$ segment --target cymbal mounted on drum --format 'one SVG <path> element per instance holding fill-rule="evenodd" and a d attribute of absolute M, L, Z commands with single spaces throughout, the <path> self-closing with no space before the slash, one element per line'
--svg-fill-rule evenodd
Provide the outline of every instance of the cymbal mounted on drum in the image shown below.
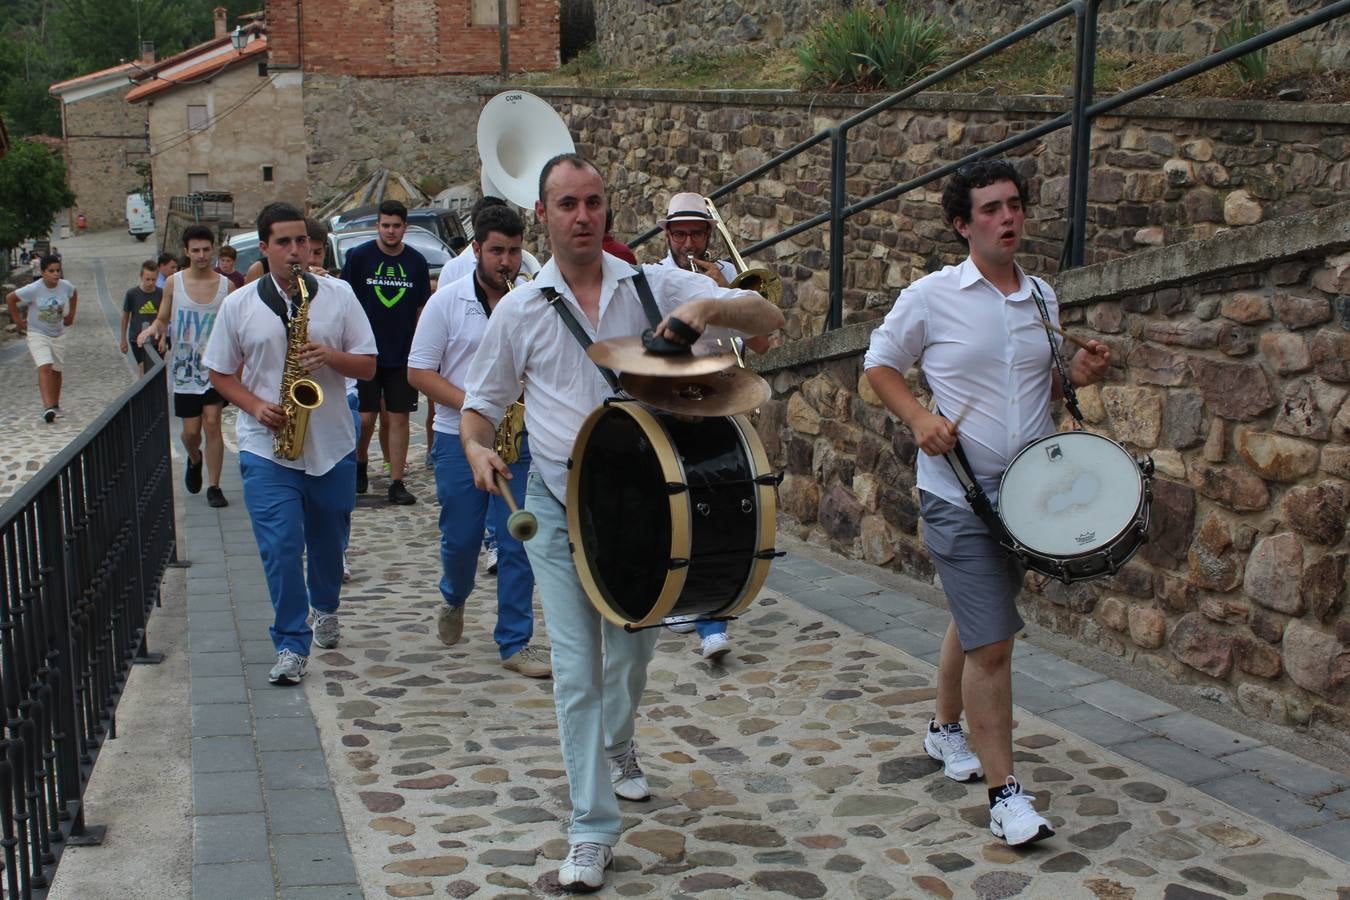
<path fill-rule="evenodd" d="M 575 152 L 575 144 L 566 123 L 550 105 L 535 95 L 519 90 L 512 90 L 493 96 L 481 111 L 477 127 L 477 145 L 481 167 L 481 186 L 485 196 L 498 196 L 526 210 L 533 210 L 538 197 L 538 180 L 546 161 L 560 154 Z"/>

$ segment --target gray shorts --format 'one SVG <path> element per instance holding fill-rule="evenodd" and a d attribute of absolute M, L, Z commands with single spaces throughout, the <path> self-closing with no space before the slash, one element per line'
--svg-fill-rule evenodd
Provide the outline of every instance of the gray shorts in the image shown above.
<path fill-rule="evenodd" d="M 920 510 L 924 523 L 924 543 L 939 574 L 962 648 L 967 651 L 1010 638 L 1025 626 L 1014 603 L 1022 588 L 1024 569 L 1016 558 L 997 544 L 982 521 L 971 510 L 955 506 L 925 491 L 920 491 Z"/>

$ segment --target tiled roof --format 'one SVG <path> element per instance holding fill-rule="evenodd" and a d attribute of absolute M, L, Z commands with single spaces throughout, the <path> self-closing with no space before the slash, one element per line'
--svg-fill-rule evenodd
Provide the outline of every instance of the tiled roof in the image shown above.
<path fill-rule="evenodd" d="M 126 96 L 126 101 L 134 103 L 179 86 L 186 82 L 198 82 L 241 62 L 266 54 L 268 47 L 265 36 L 250 41 L 243 50 L 232 54 L 211 57 L 174 72 L 172 78 L 164 76 L 151 77 L 134 87 Z M 194 49 L 216 46 L 215 41 Z M 180 59 L 187 54 L 179 54 Z"/>

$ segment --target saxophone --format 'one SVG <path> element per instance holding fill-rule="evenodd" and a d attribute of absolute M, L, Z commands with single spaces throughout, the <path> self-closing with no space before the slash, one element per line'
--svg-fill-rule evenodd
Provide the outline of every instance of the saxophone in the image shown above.
<path fill-rule="evenodd" d="M 517 400 L 507 406 L 501 422 L 496 431 L 493 450 L 509 465 L 516 463 L 519 459 L 521 447 L 521 440 L 524 434 L 524 400 Z"/>
<path fill-rule="evenodd" d="M 297 265 L 291 267 L 291 273 L 297 285 L 299 301 L 288 325 L 287 348 L 281 381 L 279 402 L 286 413 L 286 421 L 277 431 L 274 438 L 274 456 L 293 461 L 302 455 L 309 413 L 323 403 L 322 387 L 310 377 L 300 361 L 301 348 L 308 342 L 309 295 L 303 269 Z"/>

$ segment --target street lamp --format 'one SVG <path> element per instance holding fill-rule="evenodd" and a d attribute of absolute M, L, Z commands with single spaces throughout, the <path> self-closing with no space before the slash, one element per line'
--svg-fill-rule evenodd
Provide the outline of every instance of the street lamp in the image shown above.
<path fill-rule="evenodd" d="M 248 43 L 248 37 L 241 25 L 237 25 L 231 34 L 231 44 L 236 51 L 242 51 Z"/>

